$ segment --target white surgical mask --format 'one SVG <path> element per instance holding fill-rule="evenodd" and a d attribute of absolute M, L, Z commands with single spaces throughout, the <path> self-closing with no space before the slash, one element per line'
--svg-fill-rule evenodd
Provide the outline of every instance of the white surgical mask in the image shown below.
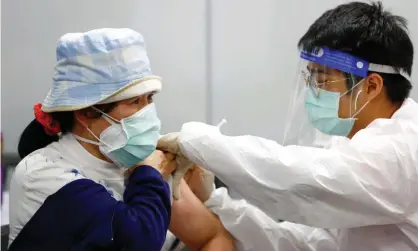
<path fill-rule="evenodd" d="M 120 167 L 129 168 L 146 159 L 151 153 L 155 151 L 160 134 L 161 123 L 157 115 L 155 106 L 153 103 L 148 105 L 136 113 L 119 121 L 97 109 L 96 110 L 102 114 L 103 118 L 107 120 L 111 125 L 102 132 L 98 138 L 90 129 L 86 129 L 100 142 L 97 142 L 74 135 L 79 140 L 88 143 L 98 145 L 101 153 L 107 157 Z"/>

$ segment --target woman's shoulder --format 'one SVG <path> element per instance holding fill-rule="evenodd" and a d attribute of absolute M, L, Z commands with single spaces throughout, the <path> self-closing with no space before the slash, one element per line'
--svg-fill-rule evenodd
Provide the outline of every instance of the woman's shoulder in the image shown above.
<path fill-rule="evenodd" d="M 49 193 L 53 193 L 62 187 L 71 182 L 78 179 L 85 178 L 77 171 L 77 167 L 70 161 L 65 158 L 58 150 L 52 146 L 49 146 L 38 150 L 30 154 L 20 161 L 16 167 L 15 172 L 12 178 L 12 182 L 16 185 L 20 186 L 26 190 L 39 189 L 48 190 Z"/>
<path fill-rule="evenodd" d="M 53 147 L 48 147 L 40 149 L 28 155 L 17 165 L 10 184 L 10 241 L 14 240 L 21 230 L 29 221 L 33 216 L 37 212 L 42 208 L 47 211 L 51 208 L 56 208 L 54 202 L 45 203 L 47 199 L 56 194 L 64 188 L 73 185 L 75 181 L 86 178 L 76 171 L 76 166 L 64 158 L 58 149 Z"/>

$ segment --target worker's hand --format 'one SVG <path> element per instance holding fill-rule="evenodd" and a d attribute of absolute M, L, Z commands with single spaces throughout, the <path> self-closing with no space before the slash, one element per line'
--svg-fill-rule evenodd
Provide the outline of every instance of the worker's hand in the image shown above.
<path fill-rule="evenodd" d="M 177 142 L 179 134 L 178 131 L 174 133 L 166 134 L 161 137 L 158 142 L 157 149 L 159 149 L 176 155 L 177 168 L 173 175 L 172 186 L 173 193 L 173 197 L 176 201 L 181 197 L 180 190 L 180 186 L 181 180 L 185 174 L 194 164 L 191 162 L 180 153 L 180 150 Z"/>
<path fill-rule="evenodd" d="M 167 180 L 170 174 L 176 169 L 177 165 L 175 158 L 175 155 L 174 155 L 170 153 L 165 153 L 159 150 L 156 150 L 149 156 L 143 161 L 139 163 L 132 168 L 130 168 L 130 172 L 132 172 L 134 168 L 138 167 L 142 165 L 147 165 L 152 167 L 159 171 L 165 180 Z"/>
<path fill-rule="evenodd" d="M 159 140 L 157 145 L 157 149 L 167 152 L 177 155 L 181 152 L 180 151 L 178 144 L 178 138 L 180 133 L 178 132 L 173 132 L 175 133 L 171 133 L 161 136 Z"/>
<path fill-rule="evenodd" d="M 188 170 L 194 166 L 195 165 L 183 156 L 181 155 L 177 155 L 176 158 L 177 168 L 173 175 L 172 184 L 172 188 L 173 198 L 176 200 L 180 199 L 181 195 L 181 191 L 180 187 L 181 181 L 184 176 L 187 172 Z"/>
<path fill-rule="evenodd" d="M 214 183 L 215 179 L 214 174 L 196 165 L 193 166 L 193 167 L 189 169 L 187 173 L 185 174 L 184 178 L 186 182 L 195 195 L 203 202 L 207 201 L 209 198 L 214 189 Z"/>

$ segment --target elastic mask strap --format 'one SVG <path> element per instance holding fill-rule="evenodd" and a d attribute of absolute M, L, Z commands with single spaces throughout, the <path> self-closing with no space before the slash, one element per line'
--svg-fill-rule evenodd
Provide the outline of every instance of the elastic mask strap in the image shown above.
<path fill-rule="evenodd" d="M 358 119 L 354 117 L 356 116 L 366 107 L 369 102 L 368 100 L 358 111 L 357 108 L 357 104 L 358 98 L 362 90 L 360 90 L 357 94 L 355 100 L 355 110 L 356 110 L 355 114 L 350 117 L 356 119 Z M 365 80 L 365 78 L 364 78 L 356 84 L 349 90 L 340 95 L 340 98 L 345 95 L 351 91 L 355 88 Z M 351 112 L 351 105 L 350 107 L 350 114 Z"/>
<path fill-rule="evenodd" d="M 89 128 L 79 121 L 84 127 L 92 136 L 98 140 L 98 142 L 90 140 L 80 136 L 73 133 L 73 136 L 77 139 L 83 142 L 95 145 L 100 146 L 101 144 L 102 143 L 109 147 L 106 143 L 100 140 L 100 138 L 95 135 Z"/>
<path fill-rule="evenodd" d="M 120 123 L 120 121 L 116 119 L 105 113 L 99 109 L 93 106 L 92 109 L 93 109 L 103 115 L 102 116 L 102 117 L 111 124 L 111 125 L 116 123 Z"/>
<path fill-rule="evenodd" d="M 353 86 L 353 87 L 342 94 L 341 93 L 340 98 L 350 92 L 365 80 L 365 78 L 363 78 L 363 79 Z"/>
<path fill-rule="evenodd" d="M 112 125 L 116 124 L 114 120 L 113 122 L 113 117 L 112 119 L 106 116 L 107 115 L 102 115 L 103 119 L 104 119 Z"/>
<path fill-rule="evenodd" d="M 99 143 L 95 141 L 90 140 L 79 136 L 75 134 L 72 135 L 76 138 L 76 139 L 81 141 L 87 143 L 100 146 L 100 143 Z"/>
<path fill-rule="evenodd" d="M 355 118 L 368 104 L 370 101 L 367 101 L 358 111 L 357 108 L 357 104 L 358 98 L 360 94 L 362 91 L 361 89 L 357 94 L 355 100 L 355 110 L 356 110 L 355 114 L 351 117 L 356 119 L 358 118 Z"/>
<path fill-rule="evenodd" d="M 355 108 L 354 106 L 356 112 L 357 110 L 357 104 L 358 98 L 361 92 L 362 92 L 362 88 L 357 94 L 355 100 L 355 106 L 354 104 Z"/>

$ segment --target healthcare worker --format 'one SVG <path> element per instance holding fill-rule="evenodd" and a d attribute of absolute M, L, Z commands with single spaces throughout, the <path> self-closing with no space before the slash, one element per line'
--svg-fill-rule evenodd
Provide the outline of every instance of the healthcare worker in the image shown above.
<path fill-rule="evenodd" d="M 219 216 L 223 224 L 240 243 L 241 248 L 248 250 L 337 250 L 341 251 L 354 250 L 406 251 L 418 249 L 418 105 L 408 97 L 412 86 L 410 80 L 413 58 L 413 46 L 407 32 L 406 20 L 383 9 L 381 3 L 369 3 L 351 2 L 327 11 L 314 22 L 299 42 L 301 62 L 297 82 L 293 84 L 294 92 L 287 124 L 283 144 L 253 136 L 232 137 L 223 135 L 217 127 L 195 122 L 186 123 L 180 132 L 167 137 L 172 141 L 162 139 L 159 148 L 175 149 L 177 143 L 181 155 L 212 172 L 231 189 L 240 193 L 246 200 L 238 201 L 230 199 L 224 188 L 214 191 L 209 198 L 201 198 L 210 209 Z M 289 222 L 276 223 L 278 218 Z"/>
<path fill-rule="evenodd" d="M 171 194 L 167 181 L 175 166 L 173 156 L 155 150 L 159 135 L 160 123 L 153 100 L 153 95 L 161 90 L 160 78 L 152 74 L 143 38 L 139 33 L 129 29 L 100 29 L 82 33 L 65 34 L 59 41 L 57 48 L 57 63 L 52 87 L 42 104 L 35 105 L 35 120 L 24 130 L 19 143 L 19 154 L 24 158 L 16 168 L 10 187 L 10 251 L 19 250 L 162 250 L 168 228 L 187 245 L 195 249 L 210 250 L 233 250 L 232 239 L 216 217 L 193 195 L 183 181 L 182 188 L 183 197 L 171 206 Z"/>

